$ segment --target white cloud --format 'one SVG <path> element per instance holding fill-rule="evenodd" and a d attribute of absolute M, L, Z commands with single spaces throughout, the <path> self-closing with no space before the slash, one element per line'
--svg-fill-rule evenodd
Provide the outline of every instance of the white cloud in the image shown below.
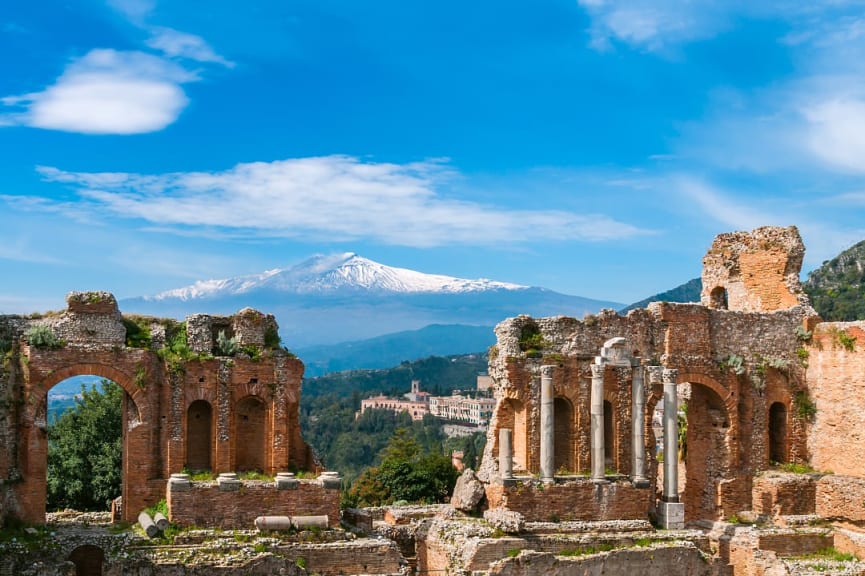
<path fill-rule="evenodd" d="M 199 36 L 164 27 L 155 27 L 151 29 L 152 35 L 147 42 L 148 46 L 157 50 L 172 58 L 180 58 L 209 63 L 217 63 L 229 67 L 233 67 L 234 63 L 217 54 L 207 42 Z"/>
<path fill-rule="evenodd" d="M 607 49 L 614 40 L 652 51 L 659 50 L 674 44 L 713 36 L 727 26 L 727 13 L 736 6 L 736 2 L 717 2 L 710 0 L 631 0 L 626 2 L 619 0 L 578 0 L 578 4 L 584 7 L 592 19 L 592 46 L 599 49 Z"/>
<path fill-rule="evenodd" d="M 129 19 L 134 22 L 141 22 L 145 17 L 151 13 L 155 6 L 155 0 L 106 0 L 111 7 L 125 15 Z"/>
<path fill-rule="evenodd" d="M 543 240 L 614 240 L 648 232 L 603 215 L 577 213 L 560 210 L 514 210 L 451 198 L 442 193 L 455 174 L 447 165 L 432 161 L 410 164 L 373 163 L 344 155 L 242 164 L 221 173 L 175 173 L 151 176 L 125 173 L 73 173 L 45 167 L 39 169 L 46 179 L 78 186 L 80 196 L 96 210 L 131 219 L 140 219 L 159 226 L 224 230 L 228 235 L 236 234 L 328 240 L 352 240 L 364 238 L 388 244 L 410 246 L 515 244 Z"/>
<path fill-rule="evenodd" d="M 47 129 L 94 134 L 131 134 L 158 131 L 174 122 L 189 102 L 180 84 L 198 79 L 194 75 L 168 60 L 144 53 L 98 49 L 71 63 L 53 85 L 40 92 L 19 96 L 8 96 L 0 100 L 5 105 L 16 110 L 0 115 L 0 123 L 12 123 Z"/>
<path fill-rule="evenodd" d="M 815 155 L 827 162 L 840 168 L 857 172 L 865 172 L 865 101 L 854 99 L 833 99 L 805 109 L 804 114 L 810 124 L 808 144 Z"/>

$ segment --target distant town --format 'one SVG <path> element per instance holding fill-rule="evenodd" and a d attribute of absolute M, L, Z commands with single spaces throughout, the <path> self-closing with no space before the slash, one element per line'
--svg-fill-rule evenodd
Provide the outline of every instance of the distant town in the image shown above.
<path fill-rule="evenodd" d="M 396 412 L 407 412 L 414 421 L 420 421 L 428 414 L 448 422 L 443 428 L 444 433 L 449 437 L 466 435 L 487 429 L 496 402 L 492 395 L 492 378 L 486 374 L 478 375 L 476 390 L 454 390 L 451 396 L 433 396 L 429 393 L 421 390 L 421 381 L 413 380 L 411 384 L 411 391 L 398 398 L 389 397 L 381 394 L 362 400 L 358 416 L 368 410 L 381 409 Z"/>

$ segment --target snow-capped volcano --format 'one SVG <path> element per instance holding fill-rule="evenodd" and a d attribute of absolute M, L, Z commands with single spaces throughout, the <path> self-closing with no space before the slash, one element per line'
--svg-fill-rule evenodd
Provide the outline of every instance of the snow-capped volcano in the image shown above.
<path fill-rule="evenodd" d="M 248 306 L 276 316 L 284 342 L 292 348 L 367 339 L 397 332 L 418 330 L 431 325 L 487 326 L 492 336 L 492 327 L 505 318 L 522 314 L 536 316 L 566 315 L 579 318 L 604 308 L 621 309 L 621 304 L 562 294 L 545 288 L 524 286 L 484 279 L 470 280 L 388 266 L 351 253 L 313 257 L 293 267 L 224 279 L 199 281 L 191 285 L 152 295 L 120 300 L 120 308 L 125 312 L 182 318 L 192 313 L 229 314 Z M 455 353 L 441 347 L 459 340 L 455 337 L 443 338 L 439 336 L 435 346 L 424 350 L 428 354 Z"/>
<path fill-rule="evenodd" d="M 414 294 L 462 294 L 495 290 L 525 290 L 530 287 L 484 279 L 464 279 L 443 275 L 428 274 L 408 269 L 387 266 L 351 253 L 332 255 L 318 255 L 290 268 L 269 270 L 261 273 L 225 279 L 200 281 L 188 286 L 163 292 L 144 299 L 151 300 L 179 299 L 183 301 L 204 298 L 215 298 L 240 295 L 261 290 L 303 295 L 328 294 L 344 291 L 365 291 L 373 293 Z"/>

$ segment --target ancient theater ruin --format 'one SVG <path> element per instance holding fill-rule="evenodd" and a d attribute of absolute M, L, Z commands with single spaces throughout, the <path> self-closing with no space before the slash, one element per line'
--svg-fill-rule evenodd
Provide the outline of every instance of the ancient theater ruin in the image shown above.
<path fill-rule="evenodd" d="M 303 364 L 276 345 L 274 318 L 248 308 L 231 317 L 192 315 L 183 326 L 189 351 L 176 352 L 180 325 L 174 321 L 121 316 L 109 293 L 71 294 L 65 312 L 45 317 L 0 317 L 4 362 L 0 378 L 0 519 L 21 518 L 37 524 L 45 519 L 45 395 L 54 384 L 74 374 L 93 374 L 112 379 L 125 389 L 123 496 L 118 518 L 133 519 L 141 508 L 165 497 L 172 521 L 184 526 L 249 527 L 257 514 L 327 515 L 330 529 L 321 541 L 280 540 L 266 543 L 258 573 L 381 574 L 529 575 L 764 576 L 865 573 L 865 499 L 865 322 L 824 322 L 811 307 L 798 281 L 805 249 L 796 228 L 767 227 L 716 236 L 703 261 L 703 292 L 699 303 L 656 302 L 622 316 L 609 310 L 585 318 L 517 316 L 500 322 L 488 361 L 497 401 L 480 470 L 462 473 L 450 505 L 338 510 L 339 478 L 328 472 L 308 480 L 290 476 L 291 469 L 322 470 L 299 435 L 298 396 Z M 35 326 L 45 326 L 66 344 L 58 348 L 29 345 L 25 334 Z M 207 468 L 222 474 L 217 482 L 197 482 L 182 473 L 184 467 Z M 106 574 L 122 574 L 133 560 L 105 553 Z M 276 476 L 273 482 L 246 482 L 233 473 L 254 468 Z M 237 346 L 229 356 L 220 343 L 230 337 Z M 148 555 L 152 574 L 161 575 L 159 561 Z M 80 544 L 110 551 L 111 547 L 88 539 Z M 339 522 L 361 536 L 340 534 Z"/>

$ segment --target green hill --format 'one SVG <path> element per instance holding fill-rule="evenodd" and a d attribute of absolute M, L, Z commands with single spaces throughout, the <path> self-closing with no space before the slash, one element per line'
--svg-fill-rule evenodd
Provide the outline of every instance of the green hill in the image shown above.
<path fill-rule="evenodd" d="M 702 288 L 702 283 L 700 278 L 696 278 L 674 288 L 647 298 L 638 302 L 634 303 L 619 311 L 620 314 L 624 314 L 633 309 L 645 308 L 649 303 L 657 301 L 674 302 L 699 302 Z"/>
<path fill-rule="evenodd" d="M 865 240 L 844 251 L 834 258 L 823 263 L 821 267 L 811 272 L 803 286 L 811 301 L 812 305 L 822 318 L 829 321 L 849 321 L 865 319 Z"/>

